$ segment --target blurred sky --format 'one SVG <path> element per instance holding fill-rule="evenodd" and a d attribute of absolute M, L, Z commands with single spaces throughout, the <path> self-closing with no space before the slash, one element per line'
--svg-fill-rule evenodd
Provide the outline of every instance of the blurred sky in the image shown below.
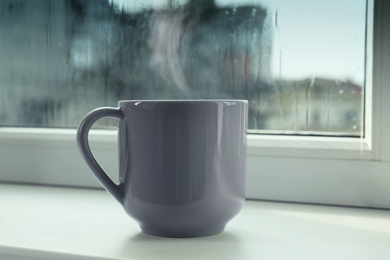
<path fill-rule="evenodd" d="M 253 5 L 260 5 L 269 9 L 269 20 L 275 26 L 273 62 L 273 73 L 276 78 L 280 76 L 287 79 L 296 79 L 322 77 L 344 80 L 350 80 L 360 85 L 364 83 L 366 7 L 366 0 L 324 0 L 318 1 L 310 0 L 214 0 L 218 7 Z M 169 0 L 108 0 L 130 12 L 137 12 L 143 9 L 156 8 L 163 8 Z M 189 0 L 174 0 L 171 2 L 183 4 Z"/>

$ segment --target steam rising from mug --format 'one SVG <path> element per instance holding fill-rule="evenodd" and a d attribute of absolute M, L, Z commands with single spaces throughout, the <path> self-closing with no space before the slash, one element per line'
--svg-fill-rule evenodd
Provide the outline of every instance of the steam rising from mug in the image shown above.
<path fill-rule="evenodd" d="M 183 20 L 187 15 L 183 12 L 165 11 L 167 12 L 157 12 L 153 13 L 150 19 L 150 36 L 148 41 L 148 45 L 151 49 L 151 65 L 167 83 L 172 82 L 180 89 L 183 91 L 188 91 L 189 89 L 184 72 L 180 63 L 180 49 L 181 49 L 187 28 L 183 24 Z"/>

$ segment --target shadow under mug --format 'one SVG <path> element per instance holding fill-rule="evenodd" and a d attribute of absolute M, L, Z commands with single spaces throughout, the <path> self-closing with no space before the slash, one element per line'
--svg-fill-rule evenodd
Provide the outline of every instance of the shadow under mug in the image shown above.
<path fill-rule="evenodd" d="M 90 112 L 82 119 L 77 132 L 77 141 L 80 151 L 89 167 L 104 188 L 120 202 L 128 214 L 137 221 L 142 231 L 151 235 L 170 237 L 194 237 L 214 235 L 222 232 L 227 224 L 241 209 L 245 200 L 246 142 L 247 118 L 248 108 L 246 100 L 157 100 L 155 101 L 119 101 L 119 108 L 99 108 Z M 119 160 L 119 184 L 115 184 L 102 169 L 92 154 L 88 140 L 88 133 L 93 124 L 102 117 L 113 117 L 119 119 L 118 132 Z"/>

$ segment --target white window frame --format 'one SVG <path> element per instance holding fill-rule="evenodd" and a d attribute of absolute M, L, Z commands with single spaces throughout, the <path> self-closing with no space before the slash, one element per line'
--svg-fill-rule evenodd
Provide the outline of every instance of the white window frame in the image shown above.
<path fill-rule="evenodd" d="M 368 42 L 367 55 L 367 76 L 365 92 L 365 136 L 361 138 L 309 137 L 270 135 L 248 135 L 247 198 L 255 199 L 368 207 L 383 208 L 390 208 L 390 134 L 390 120 L 387 111 L 390 111 L 390 39 L 390 1 L 376 0 L 367 6 L 374 10 L 373 20 L 369 18 L 367 32 L 373 34 L 373 42 Z M 0 181 L 86 187 L 100 187 L 82 159 L 75 141 L 76 130 L 72 129 L 6 128 L 0 128 Z M 117 178 L 117 148 L 115 131 L 101 130 L 92 130 L 90 136 L 92 149 L 103 167 L 113 179 Z"/>

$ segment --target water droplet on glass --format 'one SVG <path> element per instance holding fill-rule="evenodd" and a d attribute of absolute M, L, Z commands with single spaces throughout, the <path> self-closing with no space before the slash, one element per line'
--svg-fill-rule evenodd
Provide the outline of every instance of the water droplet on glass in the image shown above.
<path fill-rule="evenodd" d="M 257 10 L 258 9 L 254 8 L 252 10 L 251 16 L 254 17 L 256 16 Z"/>

